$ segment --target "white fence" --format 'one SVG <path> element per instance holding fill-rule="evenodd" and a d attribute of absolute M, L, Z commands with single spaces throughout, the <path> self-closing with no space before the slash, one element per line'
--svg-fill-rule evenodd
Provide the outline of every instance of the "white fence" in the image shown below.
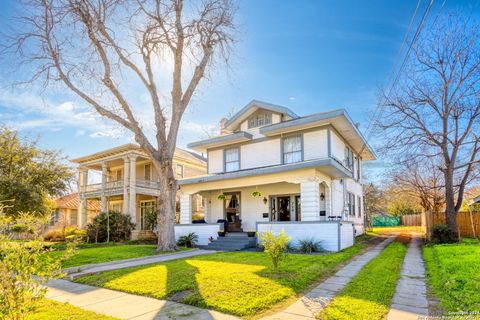
<path fill-rule="evenodd" d="M 223 224 L 206 224 L 200 223 L 198 224 L 179 224 L 174 226 L 175 230 L 175 237 L 177 241 L 179 237 L 194 232 L 198 237 L 198 245 L 208 245 L 210 237 L 217 240 L 219 230 L 223 229 Z"/>
<path fill-rule="evenodd" d="M 315 222 L 313 221 L 305 221 L 303 222 L 257 222 L 257 232 L 262 232 L 271 231 L 275 233 L 280 233 L 283 229 L 287 236 L 292 237 L 292 245 L 294 246 L 298 245 L 299 240 L 313 239 L 314 241 L 318 241 L 324 250 L 335 252 L 343 249 L 352 246 L 354 242 L 354 228 L 352 222 L 336 221 Z"/>

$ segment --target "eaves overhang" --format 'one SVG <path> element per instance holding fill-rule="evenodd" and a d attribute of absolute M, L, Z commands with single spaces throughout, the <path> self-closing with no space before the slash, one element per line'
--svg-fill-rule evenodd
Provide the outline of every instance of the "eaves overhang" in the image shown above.
<path fill-rule="evenodd" d="M 193 150 L 200 152 L 205 152 L 207 149 L 222 146 L 248 141 L 252 140 L 253 136 L 252 134 L 242 131 L 238 132 L 231 134 L 225 135 L 211 138 L 191 143 L 188 144 L 187 147 Z"/>
<path fill-rule="evenodd" d="M 352 178 L 352 172 L 345 167 L 338 161 L 332 158 L 325 158 L 321 159 L 312 160 L 289 164 L 271 166 L 258 168 L 248 169 L 231 172 L 221 173 L 178 180 L 178 185 L 187 185 L 207 182 L 218 181 L 254 176 L 256 176 L 281 172 L 292 171 L 309 168 L 317 168 L 320 170 L 337 179 L 346 178 Z"/>

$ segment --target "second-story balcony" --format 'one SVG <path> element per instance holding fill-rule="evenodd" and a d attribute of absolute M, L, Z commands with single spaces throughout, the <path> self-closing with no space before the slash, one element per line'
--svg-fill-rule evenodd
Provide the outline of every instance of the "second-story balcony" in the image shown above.
<path fill-rule="evenodd" d="M 107 181 L 104 186 L 102 183 L 90 184 L 80 188 L 80 192 L 81 192 L 87 197 L 99 197 L 103 195 L 108 196 L 118 195 L 122 195 L 124 191 L 124 180 Z M 159 182 L 155 181 L 147 180 L 136 179 L 135 187 L 137 193 L 152 195 L 157 195 L 160 187 Z M 129 183 L 127 183 L 127 187 L 130 187 Z"/>

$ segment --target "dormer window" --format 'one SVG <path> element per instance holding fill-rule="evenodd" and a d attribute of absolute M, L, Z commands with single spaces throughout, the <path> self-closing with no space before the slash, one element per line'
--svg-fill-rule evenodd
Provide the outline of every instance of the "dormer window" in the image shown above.
<path fill-rule="evenodd" d="M 272 123 L 272 113 L 257 113 L 253 115 L 248 119 L 248 127 L 249 129 L 258 127 L 270 124 Z"/>

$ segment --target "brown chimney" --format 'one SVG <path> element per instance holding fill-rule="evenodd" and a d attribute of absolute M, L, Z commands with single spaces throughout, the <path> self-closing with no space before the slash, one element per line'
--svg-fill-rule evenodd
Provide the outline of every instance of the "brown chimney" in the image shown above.
<path fill-rule="evenodd" d="M 225 129 L 226 122 L 229 120 L 226 118 L 222 118 L 220 121 L 219 125 L 220 127 L 220 135 L 225 135 L 231 132 L 229 132 L 229 131 Z"/>

